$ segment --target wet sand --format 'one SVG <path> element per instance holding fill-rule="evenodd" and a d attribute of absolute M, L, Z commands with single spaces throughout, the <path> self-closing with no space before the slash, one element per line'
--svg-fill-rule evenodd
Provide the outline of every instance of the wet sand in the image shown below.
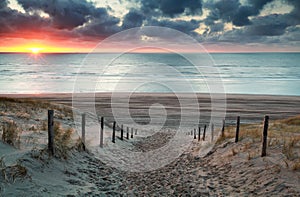
<path fill-rule="evenodd" d="M 262 122 L 264 115 L 269 115 L 271 120 L 281 119 L 297 115 L 300 113 L 300 96 L 283 96 L 261 95 L 250 95 L 230 94 L 226 96 L 226 101 L 221 100 L 227 105 L 221 107 L 226 107 L 226 124 L 234 124 L 237 116 L 241 116 L 241 123 L 249 123 Z M 130 115 L 138 122 L 144 124 L 149 122 L 149 107 L 153 104 L 159 103 L 165 107 L 168 115 L 168 121 L 167 125 L 174 125 L 179 120 L 182 113 L 179 102 L 175 94 L 164 93 L 136 93 L 132 95 L 131 94 L 129 103 Z M 97 113 L 102 116 L 113 119 L 111 96 L 111 93 L 97 93 L 94 100 L 94 94 L 76 94 L 77 101 L 80 96 L 80 102 L 77 102 L 76 106 L 84 107 L 85 106 L 91 106 L 91 102 L 95 101 Z M 60 103 L 72 106 L 72 94 L 68 93 L 60 93 L 58 94 L 2 94 L 0 97 L 27 98 L 41 100 L 46 100 L 52 102 Z M 192 108 L 186 115 L 191 116 L 197 111 L 200 111 L 200 123 L 204 124 L 210 120 L 211 112 L 211 99 L 209 94 L 198 94 L 199 109 Z M 127 102 L 127 100 L 121 96 L 126 94 L 120 93 L 120 99 L 115 99 L 113 105 L 119 108 L 128 108 L 123 104 Z M 188 104 L 190 96 L 189 94 L 181 94 L 181 98 L 184 98 Z M 119 105 L 115 103 L 119 101 Z M 161 114 L 157 114 L 158 118 Z"/>

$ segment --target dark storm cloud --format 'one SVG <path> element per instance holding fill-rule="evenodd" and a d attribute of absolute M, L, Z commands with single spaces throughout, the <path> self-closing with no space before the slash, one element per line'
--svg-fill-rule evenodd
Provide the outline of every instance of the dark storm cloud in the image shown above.
<path fill-rule="evenodd" d="M 98 38 L 104 38 L 120 31 L 121 31 L 121 27 L 117 25 L 120 23 L 120 19 L 112 16 L 108 14 L 105 8 L 97 8 L 97 10 L 96 14 L 93 19 L 88 23 L 83 26 L 76 29 L 75 31 L 80 34 L 84 36 L 88 36 Z"/>
<path fill-rule="evenodd" d="M 177 15 L 183 14 L 192 15 L 198 14 L 201 15 L 202 13 L 202 0 L 135 0 L 133 1 L 137 2 L 141 5 L 141 9 L 145 14 L 166 16 L 169 17 L 173 17 Z"/>
<path fill-rule="evenodd" d="M 193 20 L 188 21 L 180 20 L 173 21 L 169 20 L 149 20 L 146 25 L 157 26 L 167 27 L 170 28 L 175 29 L 182 32 L 189 34 L 190 34 L 196 29 L 199 27 L 199 21 Z"/>
<path fill-rule="evenodd" d="M 292 21 L 288 21 L 288 15 L 272 14 L 266 16 L 258 17 L 252 20 L 253 25 L 249 26 L 245 28 L 245 33 L 248 35 L 268 36 L 275 36 L 284 34 L 287 27 L 291 25 L 290 22 Z"/>
<path fill-rule="evenodd" d="M 295 26 L 300 23 L 296 21 L 298 20 L 294 20 L 290 13 L 286 14 L 271 14 L 266 16 L 262 16 L 254 18 L 251 22 L 252 24 L 240 29 L 234 29 L 230 31 L 225 32 L 219 37 L 219 41 L 226 42 L 252 43 L 273 43 L 288 42 L 294 40 L 300 41 L 300 37 L 297 38 L 299 32 L 297 33 L 300 29 Z"/>
<path fill-rule="evenodd" d="M 106 8 L 94 8 L 92 15 L 90 15 L 90 21 L 83 26 L 82 27 L 78 27 L 75 31 L 80 34 L 84 36 L 88 36 L 98 38 L 104 38 L 120 31 L 121 30 L 120 26 L 118 26 L 120 19 L 109 14 L 108 13 Z"/>
<path fill-rule="evenodd" d="M 19 12 L 8 7 L 8 4 L 6 0 L 5 0 L 0 3 L 0 33 L 10 36 L 9 33 L 21 36 L 24 32 L 33 31 L 38 31 L 42 29 L 44 29 L 48 27 L 50 21 L 46 19 L 40 17 L 39 15 L 35 14 L 29 14 L 25 13 L 25 14 Z"/>
<path fill-rule="evenodd" d="M 283 37 L 282 35 L 282 41 L 284 42 L 289 41 L 287 42 L 292 41 L 290 42 L 300 41 L 300 27 L 289 27 L 286 29 L 286 33 Z"/>
<path fill-rule="evenodd" d="M 210 26 L 210 31 L 213 32 L 222 32 L 224 28 L 224 23 L 215 23 Z"/>
<path fill-rule="evenodd" d="M 103 13 L 98 11 L 91 2 L 87 2 L 86 0 L 38 0 L 40 1 L 32 0 L 18 0 L 19 4 L 27 11 L 41 10 L 48 14 L 51 17 L 54 27 L 60 29 L 72 29 L 82 25 L 88 21 L 90 17 L 93 17 L 98 15 L 102 17 Z"/>
<path fill-rule="evenodd" d="M 299 30 L 296 26 L 300 24 L 300 0 L 281 0 L 281 2 L 293 6 L 293 10 L 289 13 L 281 14 L 271 14 L 264 16 L 258 16 L 265 5 L 275 0 L 206 0 L 204 4 L 202 0 L 131 0 L 130 9 L 121 17 L 115 17 L 110 13 L 115 13 L 112 7 L 96 7 L 91 1 L 85 0 L 17 0 L 24 9 L 25 13 L 9 8 L 7 0 L 0 0 L 0 36 L 25 37 L 30 34 L 22 33 L 32 31 L 43 37 L 50 35 L 59 39 L 69 39 L 76 38 L 88 40 L 98 39 L 102 39 L 113 34 L 133 27 L 152 26 L 161 26 L 176 29 L 192 36 L 200 41 L 212 41 L 249 43 L 262 42 L 275 42 L 295 40 Z M 192 16 L 202 16 L 202 8 L 207 9 L 209 14 L 202 20 L 193 20 Z M 225 23 L 231 23 L 234 25 L 232 30 L 224 30 Z M 205 23 L 206 29 L 201 28 L 202 34 L 196 33 L 195 30 Z M 50 17 L 40 17 L 41 12 L 47 13 Z M 188 16 L 192 18 L 190 19 L 180 18 L 184 16 Z"/>
<path fill-rule="evenodd" d="M 298 0 L 287 0 L 287 3 L 293 6 L 294 8 L 291 13 L 289 13 L 290 20 L 292 20 L 298 24 L 300 24 L 300 1 Z"/>
<path fill-rule="evenodd" d="M 143 22 L 146 17 L 139 11 L 134 9 L 131 9 L 124 17 L 122 27 L 123 29 L 127 29 L 131 28 L 138 27 L 142 26 Z"/>
<path fill-rule="evenodd" d="M 16 10 L 9 8 L 6 0 L 0 2 L 0 27 L 1 25 L 0 33 L 6 33 L 6 36 L 15 37 L 23 37 L 38 36 L 38 38 L 48 38 L 45 36 L 54 36 L 58 39 L 63 38 L 70 39 L 76 37 L 93 36 L 91 37 L 102 38 L 108 36 L 121 30 L 122 29 L 118 26 L 120 19 L 110 15 L 108 13 L 106 8 L 96 8 L 93 3 L 82 0 L 53 0 L 49 1 L 45 0 L 36 1 L 32 0 L 17 0 L 24 9 L 26 13 L 22 13 Z M 49 15 L 49 17 L 42 17 L 38 14 L 42 11 Z"/>
<path fill-rule="evenodd" d="M 231 22 L 236 26 L 241 26 L 250 25 L 251 23 L 249 16 L 254 16 L 258 15 L 261 9 L 268 3 L 272 2 L 274 0 L 249 0 L 247 1 L 247 5 L 242 5 L 240 1 L 238 0 L 220 0 L 216 1 L 212 1 L 214 2 L 209 1 L 206 3 L 206 7 L 211 11 L 209 15 L 205 20 L 205 24 L 210 26 L 214 24 L 214 22 L 218 20 L 222 20 L 224 22 Z"/>

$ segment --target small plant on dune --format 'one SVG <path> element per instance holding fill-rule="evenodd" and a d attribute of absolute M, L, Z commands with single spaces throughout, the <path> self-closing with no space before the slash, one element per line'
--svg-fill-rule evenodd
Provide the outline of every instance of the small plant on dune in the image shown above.
<path fill-rule="evenodd" d="M 20 143 L 19 129 L 17 125 L 14 121 L 10 121 L 4 125 L 2 129 L 2 141 L 6 143 L 15 147 L 17 147 L 21 144 Z"/>
<path fill-rule="evenodd" d="M 292 166 L 292 170 L 296 171 L 300 171 L 300 159 L 298 159 L 298 160 L 294 162 Z"/>
<path fill-rule="evenodd" d="M 247 152 L 247 160 L 251 160 L 252 158 L 251 152 Z"/>
<path fill-rule="evenodd" d="M 80 151 L 81 152 L 86 150 L 85 147 L 85 146 L 81 138 L 82 137 L 79 137 L 76 142 L 74 146 L 72 147 L 74 148 L 78 151 Z"/>
<path fill-rule="evenodd" d="M 233 148 L 230 150 L 232 151 L 232 155 L 235 156 L 238 152 Z"/>
<path fill-rule="evenodd" d="M 294 117 L 288 118 L 279 122 L 290 125 L 300 125 L 300 116 L 296 116 Z"/>
<path fill-rule="evenodd" d="M 247 154 L 247 160 L 250 160 L 258 156 L 257 152 L 255 151 L 248 151 Z"/>
<path fill-rule="evenodd" d="M 49 155 L 46 153 L 48 153 L 48 149 L 46 148 L 43 149 L 33 148 L 30 153 L 30 156 L 35 159 L 39 161 L 44 163 L 48 163 L 49 161 Z"/>
<path fill-rule="evenodd" d="M 292 140 L 284 140 L 284 142 L 282 150 L 283 154 L 286 155 L 287 159 L 292 160 L 290 159 L 294 159 L 294 150 L 293 152 L 294 141 Z"/>
<path fill-rule="evenodd" d="M 18 162 L 17 164 L 10 166 L 6 166 L 2 159 L 0 165 L 1 176 L 3 177 L 4 181 L 9 183 L 13 183 L 18 179 L 22 179 L 28 176 L 28 172 L 27 169 Z"/>
<path fill-rule="evenodd" d="M 222 136 L 223 135 L 220 135 L 217 140 L 216 143 L 216 144 L 220 144 L 227 138 L 226 135 Z"/>
<path fill-rule="evenodd" d="M 55 138 L 54 139 L 55 147 L 56 147 L 55 151 L 56 156 L 61 157 L 67 160 L 68 152 L 71 148 L 70 146 L 71 138 L 73 131 L 74 130 L 70 128 L 68 129 L 64 129 L 62 128 L 60 123 L 59 122 L 55 122 L 54 125 L 54 134 Z"/>
<path fill-rule="evenodd" d="M 42 120 L 41 130 L 46 131 L 48 128 L 48 122 L 49 121 L 45 120 L 43 122 Z"/>

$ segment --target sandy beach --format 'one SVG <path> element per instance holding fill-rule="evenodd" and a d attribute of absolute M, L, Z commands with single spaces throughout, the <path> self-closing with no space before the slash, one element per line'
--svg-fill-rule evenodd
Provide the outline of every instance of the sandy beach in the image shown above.
<path fill-rule="evenodd" d="M 236 116 L 241 116 L 241 123 L 249 123 L 262 122 L 264 115 L 269 115 L 273 120 L 287 118 L 293 116 L 298 115 L 300 110 L 300 96 L 286 96 L 264 95 L 228 94 L 225 96 L 226 107 L 226 119 L 229 124 L 236 121 Z M 170 108 L 173 113 L 172 113 L 176 118 L 180 113 L 180 106 L 177 98 L 174 94 L 148 93 L 134 93 L 130 99 L 130 106 L 133 110 L 133 116 L 140 116 L 142 117 L 147 115 L 149 106 L 154 103 L 160 103 Z M 72 94 L 64 93 L 60 94 L 0 94 L 0 97 L 19 98 L 25 98 L 50 101 L 51 102 L 60 103 L 65 105 L 72 106 Z M 99 114 L 106 117 L 112 117 L 111 106 L 111 93 L 97 93 L 96 95 L 92 94 L 77 94 L 84 100 L 85 97 L 90 99 L 95 97 L 95 101 Z M 211 98 L 209 94 L 198 94 L 199 110 L 201 114 L 200 120 L 205 121 L 210 116 Z M 183 94 L 183 98 L 186 95 L 187 99 L 189 94 Z"/>
<path fill-rule="evenodd" d="M 97 196 L 101 195 L 114 196 L 287 196 L 298 196 L 300 192 L 300 167 L 299 163 L 300 135 L 299 117 L 292 118 L 300 114 L 300 97 L 288 96 L 234 95 L 227 95 L 227 100 L 225 138 L 219 138 L 213 147 L 206 156 L 200 157 L 203 150 L 208 142 L 194 140 L 191 145 L 183 154 L 167 165 L 149 172 L 126 172 L 110 166 L 105 163 L 91 151 L 84 151 L 78 141 L 78 134 L 72 132 L 72 100 L 70 94 L 59 94 L 25 95 L 0 95 L 0 97 L 9 97 L 14 99 L 1 99 L 1 108 L 0 121 L 2 125 L 7 125 L 13 121 L 20 132 L 19 144 L 10 144 L 0 140 L 0 170 L 0 195 L 7 196 Z M 147 108 L 154 103 L 160 103 L 168 106 L 167 112 L 171 114 L 170 119 L 166 127 L 172 127 L 180 113 L 175 95 L 151 94 L 137 94 L 132 97 L 130 101 L 131 114 L 142 124 L 147 123 L 149 114 Z M 121 141 L 118 137 L 116 143 L 121 145 L 127 151 L 145 152 L 155 149 L 167 143 L 172 137 L 171 133 L 161 131 L 151 135 L 145 136 L 141 133 L 132 139 Z M 54 157 L 49 156 L 47 152 L 47 129 L 45 125 L 48 108 L 56 110 L 55 120 L 60 123 L 57 127 L 61 135 L 56 139 L 59 143 Z M 110 93 L 96 95 L 97 114 L 107 117 L 107 121 L 113 120 L 110 101 Z M 267 157 L 260 157 L 261 142 L 260 138 L 264 114 L 271 118 Z M 203 124 L 207 122 L 210 114 L 210 96 L 199 94 L 198 98 Z M 234 143 L 234 124 L 237 115 L 241 116 L 241 138 L 239 143 Z M 111 146 L 111 142 L 107 142 L 106 146 Z M 5 130 L 3 126 L 1 133 Z"/>

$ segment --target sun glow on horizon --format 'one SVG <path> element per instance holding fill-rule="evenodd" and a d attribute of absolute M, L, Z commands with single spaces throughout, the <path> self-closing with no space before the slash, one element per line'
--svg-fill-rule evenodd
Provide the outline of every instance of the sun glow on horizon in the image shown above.
<path fill-rule="evenodd" d="M 35 54 L 39 54 L 43 49 L 44 48 L 33 47 L 28 49 L 32 52 L 31 53 Z"/>
<path fill-rule="evenodd" d="M 0 52 L 4 52 L 29 53 L 33 54 L 52 53 L 60 53 L 79 52 L 90 52 L 91 48 L 86 47 L 86 48 L 81 47 L 77 46 L 72 46 L 66 47 L 58 45 L 52 44 L 22 44 L 20 45 L 14 45 L 5 47 L 1 46 L 3 47 L 0 46 Z"/>

